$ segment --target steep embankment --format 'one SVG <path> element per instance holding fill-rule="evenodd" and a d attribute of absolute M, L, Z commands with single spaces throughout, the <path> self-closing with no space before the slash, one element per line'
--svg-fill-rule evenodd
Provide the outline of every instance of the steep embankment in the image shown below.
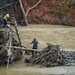
<path fill-rule="evenodd" d="M 60 1 L 63 1 L 61 0 L 42 0 L 42 1 L 39 5 L 29 12 L 28 17 L 27 15 L 28 21 L 29 23 L 34 24 L 62 24 L 66 25 L 75 26 L 74 24 L 75 22 L 75 9 L 74 5 L 73 7 L 68 7 L 70 8 L 66 9 L 66 11 L 59 13 L 61 14 L 58 13 L 59 11 L 58 7 L 59 8 L 58 6 Z M 23 6 L 25 11 L 26 11 L 36 3 L 39 1 L 37 0 L 31 0 L 33 1 L 27 0 L 23 0 Z M 21 10 L 17 10 L 21 13 L 20 14 L 19 16 L 22 21 L 23 19 Z"/>

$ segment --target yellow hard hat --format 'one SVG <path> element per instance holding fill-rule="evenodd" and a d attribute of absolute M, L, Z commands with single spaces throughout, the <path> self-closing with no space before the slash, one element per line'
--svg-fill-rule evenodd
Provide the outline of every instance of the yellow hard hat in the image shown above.
<path fill-rule="evenodd" d="M 8 18 L 9 16 L 9 14 L 5 14 L 7 15 Z"/>

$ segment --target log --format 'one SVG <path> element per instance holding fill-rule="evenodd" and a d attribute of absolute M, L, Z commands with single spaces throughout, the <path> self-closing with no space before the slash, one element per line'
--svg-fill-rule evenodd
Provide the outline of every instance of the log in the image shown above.
<path fill-rule="evenodd" d="M 11 48 L 18 49 L 26 51 L 30 51 L 41 52 L 43 50 L 40 49 L 36 49 L 38 50 L 34 49 L 26 48 L 23 47 L 11 46 Z M 5 46 L 6 48 L 10 46 Z"/>

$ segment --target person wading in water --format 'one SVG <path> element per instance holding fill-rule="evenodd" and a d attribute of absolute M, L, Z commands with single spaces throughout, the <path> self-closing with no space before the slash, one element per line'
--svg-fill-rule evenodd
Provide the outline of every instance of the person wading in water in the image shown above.
<path fill-rule="evenodd" d="M 33 45 L 32 49 L 36 49 L 37 51 L 38 47 L 38 43 L 39 45 L 38 39 L 37 41 L 35 37 L 33 40 L 29 45 L 32 44 L 33 44 Z M 37 53 L 36 51 L 32 51 L 32 57 L 36 57 L 34 56 L 38 54 Z M 27 44 L 27 46 L 28 46 L 28 45 Z"/>
<path fill-rule="evenodd" d="M 0 22 L 4 24 L 3 27 L 4 28 L 8 27 L 7 26 L 7 20 L 8 20 L 10 16 L 11 15 L 7 14 L 2 18 L 0 18 Z"/>

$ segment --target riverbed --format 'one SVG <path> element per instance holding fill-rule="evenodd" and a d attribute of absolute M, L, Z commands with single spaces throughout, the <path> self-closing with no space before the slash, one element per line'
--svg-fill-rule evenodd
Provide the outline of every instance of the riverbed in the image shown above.
<path fill-rule="evenodd" d="M 27 26 L 18 26 L 18 28 L 22 44 L 24 46 L 28 48 L 32 48 L 32 45 L 27 46 L 35 37 L 39 42 L 40 44 L 38 45 L 38 49 L 42 49 L 46 47 L 47 46 L 46 43 L 57 44 L 61 44 L 62 49 L 65 50 L 70 50 L 68 51 L 73 50 L 74 52 L 75 48 L 75 27 L 66 26 L 56 25 L 31 25 Z M 8 66 L 10 67 L 7 69 L 7 65 L 4 65 L 0 66 L 0 75 L 75 75 L 75 68 L 74 64 L 73 66 L 66 66 L 50 67 L 48 68 L 44 67 L 40 67 L 40 65 L 36 65 L 32 66 L 28 64 L 25 64 L 23 60 L 23 59 L 20 60 Z M 11 27 L 14 31 L 14 27 L 12 26 Z"/>

